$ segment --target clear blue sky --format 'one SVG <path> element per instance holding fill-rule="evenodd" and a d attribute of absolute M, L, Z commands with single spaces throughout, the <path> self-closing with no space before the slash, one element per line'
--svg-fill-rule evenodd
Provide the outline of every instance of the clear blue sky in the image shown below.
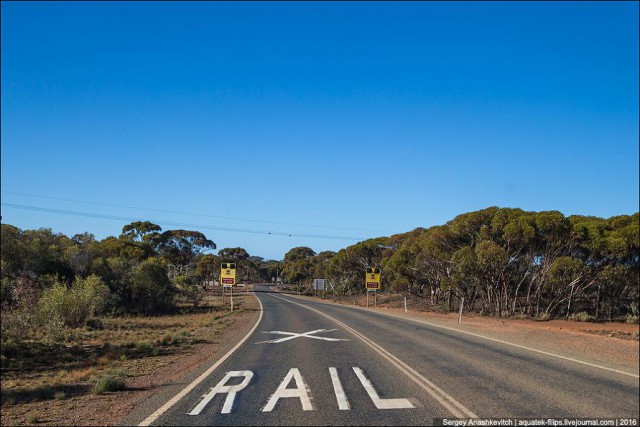
<path fill-rule="evenodd" d="M 2 221 L 25 229 L 48 227 L 68 235 L 88 231 L 98 238 L 119 234 L 128 217 L 172 223 L 210 226 L 201 230 L 221 248 L 242 246 L 251 254 L 280 260 L 291 247 L 306 245 L 317 251 L 342 249 L 358 240 L 303 237 L 298 235 L 368 238 L 442 224 L 461 213 L 497 206 L 607 217 L 639 211 L 638 2 L 356 3 L 249 3 L 193 2 L 18 3 L 2 1 L 1 203 L 48 209 L 35 212 L 2 205 Z M 212 228 L 229 228 L 293 234 L 289 236 L 216 230 Z M 59 214 L 51 209 L 107 215 L 103 218 Z M 194 213 L 202 216 L 143 210 L 138 208 Z M 78 201 L 118 204 L 126 207 L 82 203 Z"/>

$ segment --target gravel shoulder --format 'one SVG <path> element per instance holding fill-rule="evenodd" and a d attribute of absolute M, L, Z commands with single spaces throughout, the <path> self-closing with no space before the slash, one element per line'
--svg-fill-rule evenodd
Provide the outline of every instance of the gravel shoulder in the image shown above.
<path fill-rule="evenodd" d="M 198 348 L 191 355 L 173 361 L 167 366 L 140 380 L 140 384 L 132 384 L 133 388 L 140 386 L 142 393 L 131 397 L 128 402 L 123 401 L 121 405 L 121 415 L 110 424 L 115 425 L 137 425 L 179 392 L 210 367 L 242 340 L 255 324 L 259 316 L 260 306 L 255 296 L 251 295 L 245 298 L 246 311 L 235 318 L 235 322 L 226 329 L 214 343 Z"/>
<path fill-rule="evenodd" d="M 61 400 L 50 399 L 11 405 L 3 405 L 1 413 L 1 425 L 8 425 L 136 425 L 188 384 L 225 354 L 248 333 L 259 317 L 260 307 L 256 297 L 250 294 L 236 297 L 242 298 L 243 310 L 229 317 L 223 329 L 215 331 L 212 338 L 206 342 L 192 345 L 185 351 L 150 360 L 147 368 L 133 376 L 125 378 L 126 390 L 98 395 L 86 393 Z"/>

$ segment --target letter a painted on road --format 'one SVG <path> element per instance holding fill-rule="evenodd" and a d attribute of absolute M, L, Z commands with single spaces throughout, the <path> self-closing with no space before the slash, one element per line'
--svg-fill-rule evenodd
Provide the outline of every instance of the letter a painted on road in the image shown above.
<path fill-rule="evenodd" d="M 269 412 L 273 410 L 277 402 L 281 398 L 294 398 L 296 397 L 300 399 L 302 404 L 302 409 L 305 411 L 314 410 L 308 393 L 308 389 L 298 369 L 296 368 L 292 368 L 285 377 L 274 394 L 270 398 L 262 412 Z M 288 389 L 287 387 L 292 380 L 295 380 L 296 388 Z"/>

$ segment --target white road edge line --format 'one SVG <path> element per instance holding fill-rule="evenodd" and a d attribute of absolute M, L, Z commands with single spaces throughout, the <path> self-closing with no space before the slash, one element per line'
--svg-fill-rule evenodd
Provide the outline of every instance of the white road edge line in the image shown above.
<path fill-rule="evenodd" d="M 452 397 L 405 363 L 379 345 L 375 343 L 349 326 L 338 320 L 320 311 L 308 306 L 269 294 L 270 296 L 302 307 L 313 311 L 331 320 L 350 332 L 361 340 L 402 372 L 430 395 L 451 413 L 454 417 L 461 418 L 477 418 L 479 417 Z"/>
<path fill-rule="evenodd" d="M 253 333 L 261 322 L 263 315 L 263 307 L 259 298 L 252 292 L 253 296 L 257 299 L 260 305 L 260 314 L 256 323 L 244 338 L 226 354 L 222 357 L 212 366 L 176 395 L 139 424 L 139 426 L 148 426 L 159 418 L 164 413 L 195 388 L 199 384 L 212 374 L 214 370 L 235 352 Z"/>
<path fill-rule="evenodd" d="M 362 307 L 356 307 L 339 304 L 333 304 L 342 307 L 361 310 L 368 312 L 411 321 L 451 331 L 476 337 L 527 350 L 566 360 L 585 365 L 617 373 L 635 378 L 640 378 L 640 376 L 635 374 L 599 365 L 568 357 L 532 348 L 509 342 L 457 329 L 432 323 L 426 321 L 403 316 L 395 314 L 369 310 Z M 330 303 L 319 301 L 312 301 L 325 304 L 332 304 Z"/>

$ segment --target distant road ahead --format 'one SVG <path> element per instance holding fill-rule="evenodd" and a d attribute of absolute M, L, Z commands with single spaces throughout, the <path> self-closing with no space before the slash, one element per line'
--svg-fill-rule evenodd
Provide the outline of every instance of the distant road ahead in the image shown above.
<path fill-rule="evenodd" d="M 614 372 L 427 325 L 343 306 L 330 305 L 269 292 L 267 284 L 254 287 L 263 308 L 263 317 L 257 328 L 229 359 L 216 368 L 208 377 L 152 421 L 152 425 L 429 425 L 434 418 L 505 417 L 534 418 L 639 418 L 639 381 L 637 377 Z"/>

